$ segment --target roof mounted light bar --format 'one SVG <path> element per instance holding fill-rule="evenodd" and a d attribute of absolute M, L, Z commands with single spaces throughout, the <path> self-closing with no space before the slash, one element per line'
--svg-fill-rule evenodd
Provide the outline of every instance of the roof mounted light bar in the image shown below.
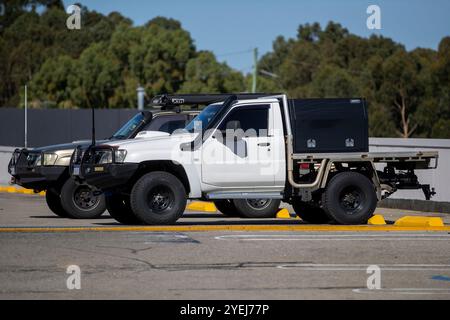
<path fill-rule="evenodd" d="M 150 107 L 155 107 L 160 106 L 163 110 L 168 109 L 178 108 L 182 105 L 206 105 L 214 103 L 223 101 L 232 96 L 236 96 L 237 100 L 255 99 L 263 97 L 270 96 L 278 95 L 280 94 L 264 93 L 241 93 L 235 94 L 231 93 L 229 94 L 168 94 L 158 95 L 153 98 L 152 99 L 149 104 Z"/>

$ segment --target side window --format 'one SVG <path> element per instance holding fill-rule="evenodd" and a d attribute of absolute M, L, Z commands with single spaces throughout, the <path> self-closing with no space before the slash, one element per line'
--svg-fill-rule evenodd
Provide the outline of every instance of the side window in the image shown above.
<path fill-rule="evenodd" d="M 186 123 L 187 122 L 183 120 L 180 120 L 176 121 L 170 121 L 165 123 L 160 127 L 158 131 L 166 132 L 171 134 L 172 133 L 177 129 L 181 129 L 185 127 Z"/>
<path fill-rule="evenodd" d="M 268 106 L 252 106 L 247 107 L 243 106 L 231 111 L 224 120 L 219 127 L 219 130 L 224 133 L 226 129 L 235 128 L 241 129 L 245 132 L 252 129 L 256 131 L 257 136 L 268 136 Z"/>
<path fill-rule="evenodd" d="M 154 131 L 161 131 L 171 133 L 177 129 L 185 127 L 187 119 L 184 115 L 161 115 L 156 117 L 148 124 L 147 124 L 143 130 Z"/>

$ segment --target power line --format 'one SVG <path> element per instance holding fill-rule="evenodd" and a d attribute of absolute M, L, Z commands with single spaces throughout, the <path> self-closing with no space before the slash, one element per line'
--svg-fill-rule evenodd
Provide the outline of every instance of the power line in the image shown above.
<path fill-rule="evenodd" d="M 222 57 L 226 56 L 239 55 L 249 53 L 253 51 L 253 49 L 247 49 L 249 50 L 242 51 L 238 51 L 225 53 L 216 55 L 216 57 Z"/>

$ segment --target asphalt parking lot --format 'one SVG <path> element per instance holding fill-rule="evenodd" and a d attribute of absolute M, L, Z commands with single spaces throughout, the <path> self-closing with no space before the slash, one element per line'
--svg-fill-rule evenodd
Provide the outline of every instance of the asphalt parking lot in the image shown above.
<path fill-rule="evenodd" d="M 176 226 L 161 228 L 124 228 L 107 215 L 97 220 L 70 220 L 56 217 L 47 208 L 42 196 L 0 193 L 0 299 L 264 299 L 450 299 L 450 215 L 383 209 L 377 209 L 376 213 L 383 214 L 388 223 L 404 215 L 440 216 L 447 227 L 441 230 L 415 229 L 376 228 L 378 226 L 360 226 L 344 229 L 331 225 L 323 227 L 304 224 L 301 220 L 289 219 L 250 220 L 225 217 L 218 213 L 187 212 Z M 81 288 L 69 290 L 66 282 L 69 276 L 66 272 L 69 265 L 79 266 Z M 369 275 L 366 270 L 371 264 L 380 267 L 380 289 L 368 289 L 367 282 Z"/>

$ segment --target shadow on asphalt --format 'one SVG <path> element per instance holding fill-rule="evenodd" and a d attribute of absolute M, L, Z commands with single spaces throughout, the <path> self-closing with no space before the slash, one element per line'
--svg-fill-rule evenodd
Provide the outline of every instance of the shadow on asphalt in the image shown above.
<path fill-rule="evenodd" d="M 305 225 L 308 224 L 300 220 L 283 220 L 285 221 L 277 220 L 266 219 L 258 220 L 254 220 L 247 219 L 243 220 L 235 220 L 231 221 L 227 220 L 225 221 L 221 220 L 215 221 L 179 221 L 171 226 L 212 226 L 217 225 L 215 226 L 230 225 Z M 120 226 L 124 225 L 117 222 L 112 222 L 110 223 L 94 223 L 95 225 L 108 226 Z"/>
<path fill-rule="evenodd" d="M 31 216 L 28 218 L 39 219 L 68 219 L 68 218 L 56 216 L 57 215 L 54 215 L 50 216 Z M 94 219 L 97 220 L 111 219 L 113 218 L 108 215 L 104 215 L 102 216 Z M 91 220 L 89 219 L 84 219 L 87 220 Z"/>
<path fill-rule="evenodd" d="M 54 215 L 56 216 L 31 216 L 28 218 L 39 219 L 55 219 L 53 218 L 58 219 L 67 219 L 62 217 L 61 217 Z"/>

